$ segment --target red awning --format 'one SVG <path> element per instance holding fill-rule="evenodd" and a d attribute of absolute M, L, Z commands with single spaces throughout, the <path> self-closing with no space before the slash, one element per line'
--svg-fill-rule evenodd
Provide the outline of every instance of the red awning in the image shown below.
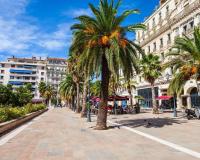
<path fill-rule="evenodd" d="M 129 100 L 129 99 L 126 95 L 125 97 L 119 96 L 115 95 L 117 96 L 110 96 L 108 97 L 108 101 L 115 101 L 113 100 L 118 101 Z"/>
<path fill-rule="evenodd" d="M 172 98 L 172 96 L 160 96 L 155 99 L 157 100 L 168 100 Z"/>

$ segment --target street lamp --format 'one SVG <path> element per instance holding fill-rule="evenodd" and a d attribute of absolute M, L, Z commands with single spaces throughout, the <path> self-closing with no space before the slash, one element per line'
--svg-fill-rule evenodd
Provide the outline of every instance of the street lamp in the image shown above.
<path fill-rule="evenodd" d="M 90 102 L 90 78 L 88 81 L 88 94 L 87 107 L 87 122 L 91 122 L 91 115 Z"/>
<path fill-rule="evenodd" d="M 177 106 L 176 99 L 176 94 L 174 92 L 173 99 L 173 104 L 174 102 L 173 107 L 174 105 L 173 112 L 173 116 L 176 117 L 177 117 L 176 104 Z M 170 74 L 168 72 L 166 75 L 167 82 L 169 82 Z"/>

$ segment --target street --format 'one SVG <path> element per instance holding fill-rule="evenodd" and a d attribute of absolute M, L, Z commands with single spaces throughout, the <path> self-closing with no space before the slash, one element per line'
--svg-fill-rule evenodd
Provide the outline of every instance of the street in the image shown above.
<path fill-rule="evenodd" d="M 200 154 L 200 124 L 198 120 L 188 121 L 184 119 L 175 119 L 165 118 L 164 115 L 159 115 L 159 118 L 155 118 L 149 113 L 142 113 L 138 115 L 116 115 L 108 116 L 109 125 L 109 129 L 105 131 L 98 131 L 94 129 L 96 117 L 92 116 L 92 122 L 90 123 L 86 122 L 86 119 L 81 119 L 79 114 L 75 114 L 71 110 L 64 108 L 57 108 L 47 112 L 25 125 L 0 138 L 0 160 L 78 160 L 82 159 L 87 160 L 149 160 L 175 160 L 179 159 L 184 160 L 196 160 Z"/>

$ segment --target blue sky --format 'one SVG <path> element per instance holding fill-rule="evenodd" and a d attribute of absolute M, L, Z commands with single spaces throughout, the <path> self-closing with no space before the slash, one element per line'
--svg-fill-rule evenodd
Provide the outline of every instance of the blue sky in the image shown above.
<path fill-rule="evenodd" d="M 66 58 L 68 53 L 68 49 L 71 43 L 72 37 L 70 27 L 74 22 L 73 18 L 83 14 L 92 15 L 88 7 L 88 3 L 93 3 L 98 5 L 99 0 L 0 0 L 0 60 L 4 60 L 8 57 L 13 55 L 19 57 L 25 57 L 38 56 L 44 57 L 48 56 L 55 57 L 61 57 Z M 141 22 L 152 13 L 155 8 L 159 3 L 159 0 L 123 0 L 120 10 L 121 12 L 125 9 L 133 9 L 138 8 L 142 14 L 130 16 L 125 23 L 130 24 Z M 129 35 L 129 38 L 134 39 L 134 35 Z"/>

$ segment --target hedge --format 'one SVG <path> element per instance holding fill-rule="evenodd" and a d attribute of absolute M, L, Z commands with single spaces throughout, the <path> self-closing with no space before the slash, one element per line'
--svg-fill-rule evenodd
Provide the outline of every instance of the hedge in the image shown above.
<path fill-rule="evenodd" d="M 27 106 L 21 107 L 6 107 L 0 108 L 0 123 L 5 122 L 10 120 L 19 118 L 26 115 L 27 114 L 41 110 L 46 108 L 47 107 L 43 104 L 34 104 L 36 105 L 30 104 L 25 105 Z"/>

